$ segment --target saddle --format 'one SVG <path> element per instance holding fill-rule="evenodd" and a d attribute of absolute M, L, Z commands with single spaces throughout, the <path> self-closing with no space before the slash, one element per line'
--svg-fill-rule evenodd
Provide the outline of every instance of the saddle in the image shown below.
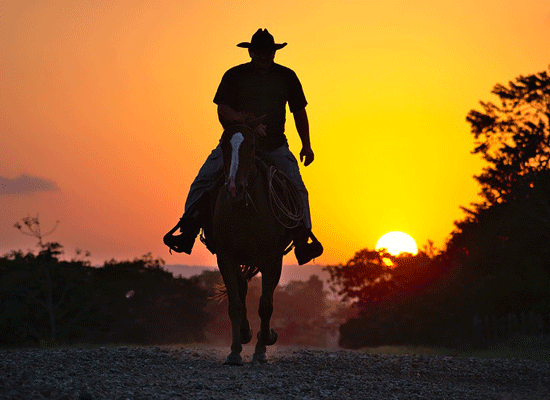
<path fill-rule="evenodd" d="M 276 168 L 274 161 L 268 152 L 257 150 L 255 162 L 259 172 L 265 176 L 268 183 L 268 191 L 271 210 L 278 221 L 281 225 L 290 230 L 296 228 L 302 221 L 304 214 L 304 206 L 300 195 L 296 187 L 288 177 L 281 171 Z M 215 202 L 220 189 L 221 191 L 225 185 L 225 180 L 222 173 L 207 191 L 201 200 L 202 206 L 201 213 L 202 217 L 201 220 L 202 230 L 200 236 L 200 240 L 213 255 L 216 251 L 212 233 L 213 228 L 212 223 Z M 292 242 L 284 252 L 285 255 L 293 249 Z"/>
<path fill-rule="evenodd" d="M 172 250 L 179 253 L 183 252 L 190 253 L 189 243 L 191 240 L 191 248 L 195 237 L 200 232 L 200 240 L 212 254 L 216 254 L 216 248 L 213 236 L 213 215 L 216 199 L 220 190 L 225 186 L 225 178 L 222 170 L 202 196 L 195 204 L 164 237 L 164 243 Z M 293 229 L 299 226 L 303 218 L 304 212 L 304 205 L 296 187 L 284 173 L 276 168 L 274 161 L 267 152 L 258 151 L 256 155 L 256 165 L 260 173 L 267 178 L 271 209 L 280 224 L 289 229 Z M 173 235 L 182 225 L 192 232 L 186 232 L 182 229 L 182 235 Z M 285 255 L 292 250 L 293 246 L 292 241 L 284 252 Z"/>

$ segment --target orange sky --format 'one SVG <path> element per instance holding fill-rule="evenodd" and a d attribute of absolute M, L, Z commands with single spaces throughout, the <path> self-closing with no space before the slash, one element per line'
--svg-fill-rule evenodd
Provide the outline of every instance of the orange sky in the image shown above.
<path fill-rule="evenodd" d="M 31 249 L 35 242 L 12 228 L 22 217 L 39 214 L 45 228 L 62 221 L 50 239 L 64 244 L 69 259 L 77 248 L 91 251 L 94 264 L 109 259 L 131 259 L 150 252 L 172 264 L 215 265 L 215 258 L 198 242 L 192 256 L 168 254 L 161 238 L 179 219 L 190 183 L 221 134 L 212 98 L 225 70 L 248 60 L 247 51 L 234 46 L 249 39 L 259 27 L 268 28 L 278 42 L 290 43 L 276 55 L 276 62 L 293 68 L 301 79 L 307 98 L 315 163 L 301 171 L 310 193 L 314 231 L 325 247 L 325 254 L 315 261 L 319 264 L 346 262 L 359 248 L 372 248 L 384 233 L 397 230 L 410 234 L 421 247 L 430 238 L 440 248 L 462 214 L 459 207 L 475 200 L 478 189 L 472 177 L 484 164 L 470 153 L 474 143 L 464 116 L 482 100 L 495 100 L 489 93 L 495 83 L 505 83 L 519 75 L 544 71 L 550 63 L 550 3 L 546 0 L 487 0 L 443 2 L 439 0 L 249 1 L 166 0 L 152 1 L 32 1 L 0 2 L 0 179 L 15 190 L 0 189 L 0 254 L 13 249 Z M 292 151 L 299 153 L 299 140 L 290 115 L 286 130 Z M 294 255 L 288 255 L 284 262 L 294 264 Z M 21 175 L 38 178 L 29 183 Z"/>

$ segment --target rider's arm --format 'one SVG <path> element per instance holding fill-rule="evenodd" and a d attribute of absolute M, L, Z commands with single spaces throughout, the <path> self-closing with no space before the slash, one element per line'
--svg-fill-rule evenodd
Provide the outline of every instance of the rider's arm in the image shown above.
<path fill-rule="evenodd" d="M 225 129 L 232 124 L 237 123 L 243 122 L 243 112 L 236 112 L 232 107 L 223 104 L 219 104 L 217 109 L 219 121 L 224 128 Z"/>
<path fill-rule="evenodd" d="M 266 136 L 266 125 L 262 122 L 266 115 L 256 118 L 250 113 L 242 112 L 237 112 L 231 107 L 227 105 L 220 104 L 218 107 L 218 114 L 219 120 L 222 125 L 226 130 L 230 125 L 237 124 L 242 124 L 247 123 L 252 125 L 256 129 L 255 131 L 261 136 Z"/>
<path fill-rule="evenodd" d="M 309 129 L 309 124 L 306 109 L 304 108 L 299 111 L 293 112 L 296 127 L 302 143 L 302 149 L 300 153 L 300 160 L 304 162 L 304 166 L 308 166 L 314 159 L 314 154 L 311 147 Z"/>

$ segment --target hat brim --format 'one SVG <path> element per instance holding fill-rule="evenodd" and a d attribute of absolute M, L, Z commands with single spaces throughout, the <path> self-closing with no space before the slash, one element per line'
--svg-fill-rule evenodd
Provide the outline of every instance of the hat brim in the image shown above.
<path fill-rule="evenodd" d="M 253 49 L 272 50 L 278 50 L 286 46 L 287 44 L 286 42 L 281 44 L 276 43 L 271 46 L 260 46 L 247 42 L 244 42 L 237 44 L 237 47 Z"/>

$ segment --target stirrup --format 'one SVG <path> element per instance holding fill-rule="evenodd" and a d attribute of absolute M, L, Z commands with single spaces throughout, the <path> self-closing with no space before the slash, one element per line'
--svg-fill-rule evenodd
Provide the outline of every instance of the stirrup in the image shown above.
<path fill-rule="evenodd" d="M 197 223 L 191 219 L 183 216 L 177 224 L 164 236 L 163 241 L 165 245 L 169 247 L 171 255 L 172 250 L 178 253 L 185 253 L 190 255 L 197 235 L 200 229 Z M 182 234 L 174 235 L 174 234 L 179 229 Z"/>
<path fill-rule="evenodd" d="M 294 240 L 295 250 L 295 255 L 299 265 L 305 264 L 318 257 L 322 255 L 324 249 L 322 245 L 316 238 L 310 230 L 306 235 L 304 235 L 297 240 Z M 308 239 L 312 238 L 312 242 L 308 244 Z"/>

